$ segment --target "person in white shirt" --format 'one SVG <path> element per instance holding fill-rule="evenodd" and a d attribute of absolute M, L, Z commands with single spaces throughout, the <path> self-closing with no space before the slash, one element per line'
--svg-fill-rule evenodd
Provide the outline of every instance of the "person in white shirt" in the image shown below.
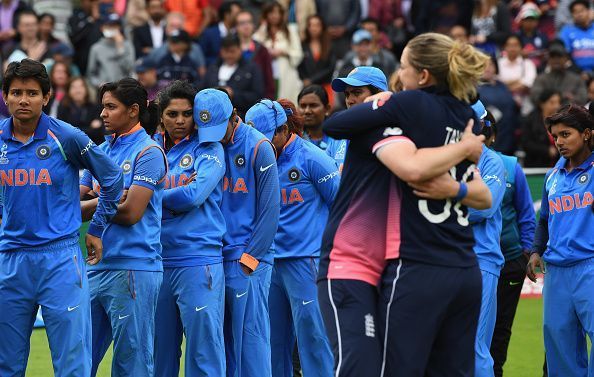
<path fill-rule="evenodd" d="M 510 35 L 506 40 L 502 57 L 498 59 L 499 73 L 499 80 L 506 84 L 506 85 L 512 93 L 517 104 L 522 110 L 522 114 L 525 115 L 530 112 L 532 108 L 529 99 L 530 90 L 537 76 L 537 70 L 535 65 L 530 59 L 526 59 L 521 55 L 522 49 L 522 43 L 520 39 L 517 35 Z"/>

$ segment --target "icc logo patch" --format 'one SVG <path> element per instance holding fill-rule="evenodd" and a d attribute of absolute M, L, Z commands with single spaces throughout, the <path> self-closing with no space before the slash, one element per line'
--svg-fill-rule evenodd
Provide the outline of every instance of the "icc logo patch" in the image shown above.
<path fill-rule="evenodd" d="M 51 153 L 51 150 L 48 145 L 40 145 L 36 150 L 36 155 L 38 159 L 43 160 L 44 160 L 50 157 Z"/>
<path fill-rule="evenodd" d="M 239 155 L 237 156 L 236 156 L 234 161 L 236 166 L 239 167 L 243 167 L 245 164 L 245 157 L 243 155 Z"/>
<path fill-rule="evenodd" d="M 130 172 L 132 168 L 131 162 L 129 160 L 125 160 L 122 165 L 122 169 L 124 174 L 130 173 Z"/>
<path fill-rule="evenodd" d="M 586 173 L 585 173 L 580 176 L 579 175 L 578 182 L 581 184 L 586 184 L 589 180 L 589 175 Z"/>
<path fill-rule="evenodd" d="M 293 168 L 288 172 L 288 176 L 290 181 L 295 182 L 299 180 L 300 179 L 300 175 L 299 171 L 295 168 Z"/>
<path fill-rule="evenodd" d="M 207 110 L 202 110 L 201 112 L 200 110 L 199 116 L 200 120 L 204 123 L 208 123 L 210 121 L 211 117 L 211 115 L 209 111 Z"/>
<path fill-rule="evenodd" d="M 189 154 L 185 154 L 181 159 L 179 165 L 183 168 L 187 168 L 191 166 L 193 162 L 193 157 Z"/>

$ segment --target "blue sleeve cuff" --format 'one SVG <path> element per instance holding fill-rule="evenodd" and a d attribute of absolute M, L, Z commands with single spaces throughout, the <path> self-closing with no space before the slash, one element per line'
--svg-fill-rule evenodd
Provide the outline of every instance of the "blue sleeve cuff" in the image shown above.
<path fill-rule="evenodd" d="M 104 230 L 104 226 L 98 225 L 93 222 L 92 221 L 89 225 L 89 227 L 87 233 L 91 235 L 96 237 L 101 238 Z"/>

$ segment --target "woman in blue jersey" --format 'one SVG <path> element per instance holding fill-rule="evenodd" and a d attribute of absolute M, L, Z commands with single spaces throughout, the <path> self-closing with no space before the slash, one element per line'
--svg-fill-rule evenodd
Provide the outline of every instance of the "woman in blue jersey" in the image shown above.
<path fill-rule="evenodd" d="M 83 132 L 68 124 L 43 114 L 42 109 L 50 98 L 50 82 L 45 67 L 37 61 L 26 59 L 8 65 L 2 85 L 3 97 L 11 116 L 0 123 L 0 198 L 2 217 L 0 232 L 0 376 L 24 376 L 29 352 L 29 341 L 38 307 L 42 308 L 52 359 L 54 376 L 89 376 L 91 369 L 91 333 L 89 287 L 85 264 L 78 244 L 81 215 L 78 194 L 79 169 L 90 169 L 104 188 L 98 198 L 97 209 L 90 222 L 86 242 L 88 255 L 87 262 L 92 265 L 100 262 L 102 253 L 102 232 L 115 213 L 122 188 L 122 175 L 118 167 Z"/>
<path fill-rule="evenodd" d="M 186 337 L 185 376 L 225 376 L 225 353 L 223 333 L 224 307 L 224 274 L 222 260 L 222 238 L 225 231 L 225 223 L 220 207 L 222 196 L 222 181 L 225 171 L 223 146 L 219 142 L 225 134 L 227 122 L 216 127 L 196 129 L 193 117 L 193 105 L 196 91 L 188 82 L 175 81 L 158 93 L 158 99 L 164 131 L 154 136 L 166 152 L 169 168 L 163 196 L 163 210 L 161 238 L 164 273 L 158 301 L 155 322 L 155 376 L 179 376 L 182 336 Z"/>
<path fill-rule="evenodd" d="M 271 101 L 263 100 L 251 108 L 246 114 L 246 121 L 250 122 L 272 142 L 277 152 L 277 162 L 281 194 L 281 203 L 278 229 L 275 239 L 276 251 L 269 297 L 271 333 L 272 377 L 288 377 L 293 375 L 292 354 L 296 336 L 302 369 L 305 376 L 328 376 L 332 374 L 333 358 L 317 300 L 316 280 L 321 240 L 321 233 L 314 231 L 325 225 L 329 209 L 338 190 L 339 174 L 335 162 L 322 151 L 310 143 L 305 142 L 300 136 L 303 131 L 303 122 L 294 105 L 288 100 Z"/>
<path fill-rule="evenodd" d="M 546 270 L 543 293 L 544 303 L 544 339 L 549 377 L 594 375 L 594 353 L 588 358 L 586 335 L 594 340 L 594 249 L 594 237 L 591 230 L 594 217 L 592 209 L 594 186 L 594 158 L 590 145 L 594 120 L 584 108 L 570 104 L 545 120 L 561 156 L 555 167 L 546 174 L 539 219 L 527 271 L 528 276 L 532 281 L 536 281 L 535 271 L 539 267 Z"/>
<path fill-rule="evenodd" d="M 93 363 L 92 376 L 96 374 L 98 366 L 110 344 L 114 340 L 112 370 L 112 376 L 153 376 L 154 319 L 158 294 L 162 279 L 162 267 L 160 236 L 163 189 L 167 168 L 164 152 L 142 127 L 152 128 L 148 123 L 152 109 L 148 107 L 147 93 L 137 80 L 126 78 L 114 83 L 104 84 L 100 90 L 103 108 L 101 115 L 107 130 L 112 132 L 100 146 L 122 170 L 124 177 L 124 195 L 115 215 L 103 233 L 104 253 L 102 261 L 90 269 L 89 276 L 91 296 Z M 98 193 L 102 190 L 89 172 L 85 171 L 80 183 L 81 197 L 92 192 Z M 81 202 L 84 218 L 95 211 L 95 199 Z"/>
<path fill-rule="evenodd" d="M 322 130 L 322 125 L 329 113 L 331 109 L 327 92 L 322 86 L 313 84 L 306 87 L 301 91 L 298 97 L 299 112 L 303 118 L 304 130 L 303 139 L 307 140 L 326 152 L 331 157 L 335 160 L 339 167 L 340 172 L 343 166 L 348 144 L 348 140 L 335 140 L 324 134 Z"/>

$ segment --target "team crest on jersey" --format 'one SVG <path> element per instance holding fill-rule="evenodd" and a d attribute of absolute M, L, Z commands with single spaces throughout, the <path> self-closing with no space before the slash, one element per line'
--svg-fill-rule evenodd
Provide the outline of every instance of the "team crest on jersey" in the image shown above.
<path fill-rule="evenodd" d="M 581 184 L 586 184 L 589 180 L 589 175 L 587 173 L 583 173 L 585 174 L 580 175 L 578 179 L 578 182 Z"/>
<path fill-rule="evenodd" d="M 209 111 L 207 110 L 202 110 L 201 112 L 200 110 L 199 116 L 200 120 L 204 123 L 208 123 L 210 121 L 211 117 L 211 115 Z"/>
<path fill-rule="evenodd" d="M 183 168 L 187 168 L 191 166 L 193 162 L 193 159 L 192 155 L 188 154 L 185 154 L 181 159 L 179 165 Z"/>
<path fill-rule="evenodd" d="M 299 180 L 300 178 L 300 172 L 295 168 L 291 168 L 293 169 L 289 170 L 288 175 L 290 181 L 295 182 Z"/>
<path fill-rule="evenodd" d="M 4 143 L 2 147 L 0 149 L 0 164 L 7 164 L 9 163 L 9 159 L 6 157 L 8 150 L 8 146 Z"/>
<path fill-rule="evenodd" d="M 245 164 L 245 159 L 244 155 L 239 155 L 237 156 L 236 156 L 234 161 L 236 166 L 239 167 L 243 167 Z"/>
<path fill-rule="evenodd" d="M 49 158 L 51 154 L 51 150 L 48 145 L 40 145 L 36 150 L 36 157 L 37 155 L 38 159 L 43 160 Z"/>
<path fill-rule="evenodd" d="M 129 160 L 125 160 L 122 165 L 122 169 L 124 174 L 130 173 L 131 169 L 132 169 L 132 165 L 130 161 Z"/>

